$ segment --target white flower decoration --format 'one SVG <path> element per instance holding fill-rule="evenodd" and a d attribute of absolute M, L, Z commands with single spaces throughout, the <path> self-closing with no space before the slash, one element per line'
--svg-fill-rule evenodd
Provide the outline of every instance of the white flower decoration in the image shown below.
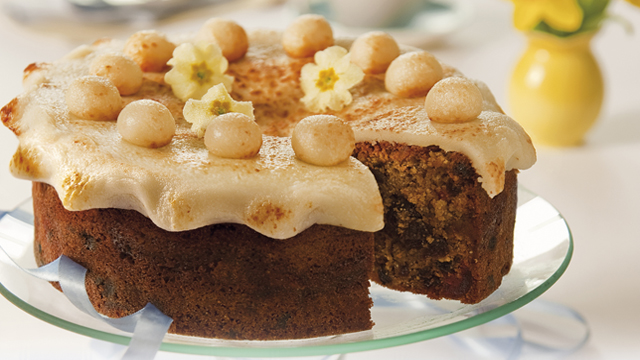
<path fill-rule="evenodd" d="M 189 99 L 184 106 L 183 113 L 186 121 L 192 124 L 192 129 L 199 137 L 203 137 L 208 126 L 213 119 L 220 115 L 233 112 L 244 114 L 255 120 L 253 112 L 253 106 L 251 102 L 242 102 L 236 101 L 231 97 L 223 84 L 219 84 L 210 88 L 206 94 L 199 100 Z"/>
<path fill-rule="evenodd" d="M 219 47 L 212 43 L 200 46 L 189 43 L 184 43 L 177 47 L 173 53 L 173 57 L 166 63 L 173 67 L 170 71 L 165 74 L 165 81 L 170 84 L 175 95 L 183 101 L 193 98 L 200 99 L 213 85 L 222 84 L 230 92 L 233 81 L 233 77 L 224 74 L 228 66 L 228 60 L 223 56 Z"/>
<path fill-rule="evenodd" d="M 301 70 L 301 87 L 305 94 L 301 100 L 309 111 L 320 112 L 324 111 L 328 108 L 335 111 L 339 110 L 352 102 L 352 96 L 349 89 L 363 80 L 364 74 L 362 70 L 356 65 L 350 62 L 350 55 L 346 49 L 338 46 L 332 46 L 322 51 L 316 52 L 314 57 L 315 63 L 306 64 Z"/>

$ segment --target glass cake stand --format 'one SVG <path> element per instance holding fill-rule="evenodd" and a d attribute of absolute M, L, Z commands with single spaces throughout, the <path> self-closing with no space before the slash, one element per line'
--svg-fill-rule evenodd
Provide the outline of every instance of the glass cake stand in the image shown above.
<path fill-rule="evenodd" d="M 573 243 L 570 231 L 565 220 L 555 208 L 542 198 L 520 187 L 515 234 L 514 258 L 512 268 L 497 291 L 478 304 L 470 305 L 448 300 L 431 300 L 423 296 L 388 290 L 374 284 L 371 288 L 371 295 L 374 301 L 372 316 L 375 325 L 371 330 L 342 335 L 300 340 L 274 341 L 246 341 L 200 338 L 167 334 L 159 350 L 170 352 L 228 357 L 282 357 L 342 354 L 403 345 L 448 335 L 480 325 L 505 315 L 529 303 L 550 288 L 566 270 L 573 252 Z M 59 292 L 46 282 L 31 276 L 12 265 L 4 253 L 0 252 L 0 293 L 19 308 L 44 321 L 65 329 L 97 339 L 124 345 L 129 343 L 131 334 L 117 330 L 77 309 Z M 0 218 L 0 246 L 23 268 L 37 267 L 33 258 L 33 218 L 30 200 Z"/>

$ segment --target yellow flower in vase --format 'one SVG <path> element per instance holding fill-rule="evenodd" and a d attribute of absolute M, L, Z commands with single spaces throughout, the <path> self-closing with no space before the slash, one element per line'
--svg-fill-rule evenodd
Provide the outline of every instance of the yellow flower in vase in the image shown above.
<path fill-rule="evenodd" d="M 517 29 L 525 31 L 533 29 L 542 22 L 557 30 L 567 32 L 571 32 L 580 28 L 583 18 L 583 11 L 576 0 L 512 0 L 515 6 L 514 13 L 514 24 Z"/>
<path fill-rule="evenodd" d="M 177 97 L 184 101 L 191 99 L 200 99 L 213 85 L 222 84 L 230 92 L 233 81 L 233 77 L 224 74 L 228 67 L 228 62 L 217 45 L 213 44 L 208 44 L 202 47 L 189 43 L 183 43 L 174 50 L 172 58 L 168 62 L 173 68 L 165 74 L 165 81 L 172 86 L 172 90 Z"/>
<path fill-rule="evenodd" d="M 215 117 L 228 113 L 242 113 L 254 120 L 253 107 L 252 102 L 246 101 L 247 102 L 236 101 L 231 97 L 223 84 L 219 84 L 210 88 L 206 94 L 199 100 L 189 99 L 184 106 L 183 113 L 186 121 L 192 124 L 192 130 L 200 137 L 204 136 L 206 128 Z"/>
<path fill-rule="evenodd" d="M 301 100 L 309 111 L 320 112 L 324 111 L 328 108 L 336 111 L 351 103 L 352 97 L 349 89 L 362 81 L 364 74 L 362 70 L 356 65 L 351 63 L 349 54 L 347 50 L 338 46 L 333 46 L 321 51 L 317 52 L 314 57 L 315 63 L 306 64 L 301 70 L 301 86 L 305 95 Z"/>

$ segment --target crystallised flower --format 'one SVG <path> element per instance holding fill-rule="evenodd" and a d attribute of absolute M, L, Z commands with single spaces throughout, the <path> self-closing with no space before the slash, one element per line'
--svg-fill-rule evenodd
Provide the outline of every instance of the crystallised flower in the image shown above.
<path fill-rule="evenodd" d="M 233 77 L 225 75 L 228 65 L 228 60 L 223 56 L 219 47 L 215 44 L 209 43 L 202 47 L 189 43 L 184 43 L 177 47 L 173 53 L 173 58 L 169 60 L 168 64 L 174 67 L 170 71 L 165 74 L 165 81 L 170 84 L 175 95 L 183 101 L 190 99 L 200 99 L 213 85 L 223 84 L 227 91 L 231 89 L 233 81 Z"/>
<path fill-rule="evenodd" d="M 332 46 L 323 51 L 317 52 L 314 57 L 315 63 L 306 64 L 301 71 L 301 87 L 305 94 L 301 100 L 305 105 L 308 110 L 316 112 L 324 111 L 328 108 L 336 111 L 351 103 L 352 97 L 349 89 L 362 81 L 364 74 L 362 70 L 356 65 L 351 63 L 349 54 L 346 49 L 338 46 Z"/>
<path fill-rule="evenodd" d="M 189 99 L 184 106 L 183 113 L 185 120 L 192 124 L 192 129 L 199 137 L 203 137 L 208 126 L 211 121 L 218 116 L 228 113 L 242 113 L 254 120 L 253 110 L 253 106 L 251 102 L 242 102 L 236 101 L 231 97 L 223 84 L 218 84 L 209 89 L 207 93 L 199 100 Z"/>

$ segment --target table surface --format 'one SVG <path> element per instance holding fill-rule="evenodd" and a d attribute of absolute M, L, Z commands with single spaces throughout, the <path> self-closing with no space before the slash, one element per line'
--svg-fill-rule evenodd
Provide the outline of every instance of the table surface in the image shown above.
<path fill-rule="evenodd" d="M 542 298 L 571 307 L 585 317 L 592 331 L 588 343 L 575 352 L 564 354 L 565 359 L 625 359 L 640 358 L 640 312 L 637 307 L 640 297 L 640 262 L 636 259 L 640 251 L 640 193 L 637 182 L 640 178 L 640 25 L 640 10 L 620 1 L 612 1 L 611 12 L 623 16 L 636 30 L 631 33 L 615 22 L 607 23 L 593 41 L 592 47 L 605 75 L 606 96 L 602 114 L 583 146 L 571 148 L 538 148 L 538 162 L 534 167 L 521 173 L 519 182 L 555 205 L 566 218 L 574 235 L 575 249 L 573 260 L 566 273 Z M 38 61 L 53 61 L 77 46 L 105 36 L 123 38 L 136 29 L 156 27 L 168 32 L 193 30 L 209 16 L 227 16 L 250 28 L 281 28 L 293 18 L 292 12 L 282 5 L 263 7 L 269 1 L 247 1 L 241 3 L 252 7 L 239 9 L 237 3 L 192 11 L 155 24 L 142 20 L 129 24 L 110 25 L 65 23 L 55 20 L 56 12 L 39 11 L 37 19 L 27 24 L 11 20 L 4 9 L 0 16 L 0 104 L 7 103 L 20 92 L 22 71 L 28 64 Z M 471 18 L 460 28 L 437 41 L 422 44 L 443 61 L 454 65 L 467 75 L 485 81 L 508 113 L 507 85 L 511 70 L 525 46 L 525 38 L 511 26 L 512 4 L 499 0 L 474 0 Z M 122 347 L 78 335 L 45 323 L 23 312 L 0 296 L 0 359 L 106 359 L 121 351 Z M 9 210 L 30 196 L 30 183 L 12 178 L 6 167 L 18 143 L 13 134 L 4 127 L 0 127 L 0 181 L 0 210 Z M 447 347 L 447 337 L 394 348 L 347 355 L 346 359 L 421 358 L 446 357 L 453 354 Z M 186 359 L 195 357 L 159 352 L 157 359 Z M 480 353 L 466 358 L 483 358 Z M 61 5 L 55 10 L 61 12 L 66 8 Z"/>

